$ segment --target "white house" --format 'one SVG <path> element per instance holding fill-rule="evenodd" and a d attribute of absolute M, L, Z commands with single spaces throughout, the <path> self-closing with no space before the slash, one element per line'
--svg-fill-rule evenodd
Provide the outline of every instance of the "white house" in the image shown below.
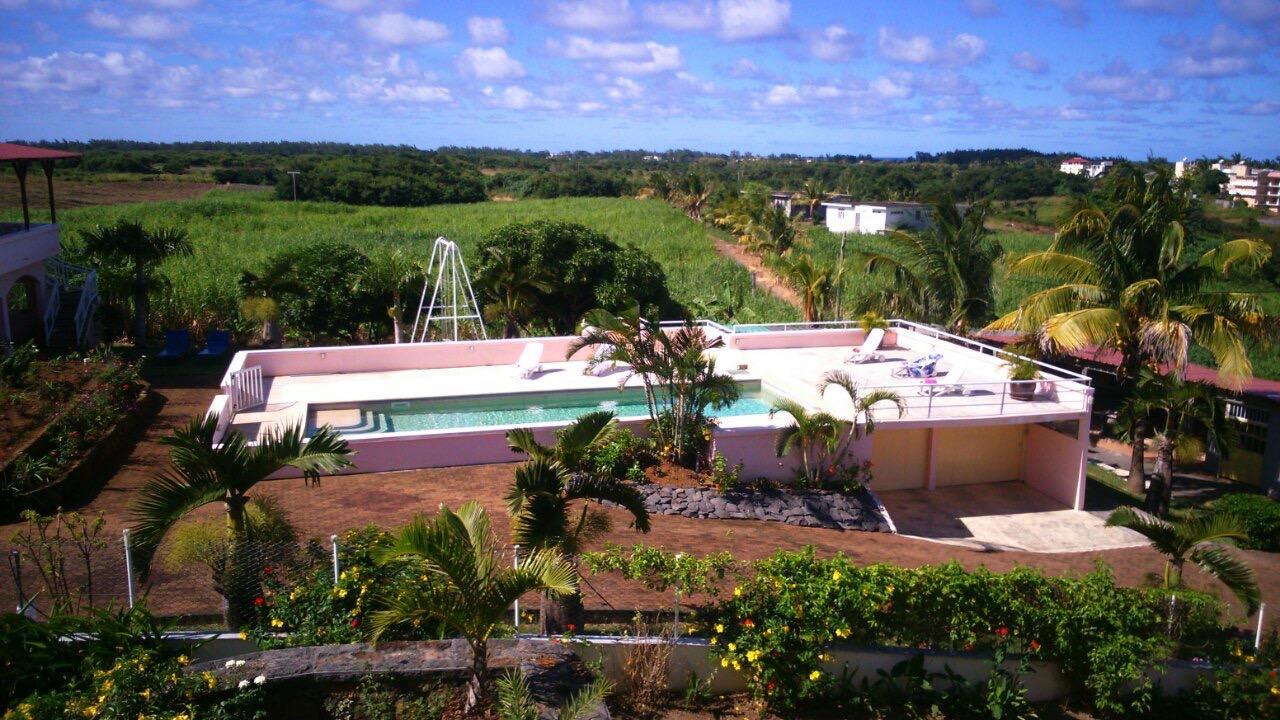
<path fill-rule="evenodd" d="M 837 197 L 824 202 L 826 227 L 832 232 L 839 233 L 879 234 L 898 229 L 920 229 L 930 226 L 930 215 L 928 206 L 919 203 L 901 202 L 859 202 Z"/>
<path fill-rule="evenodd" d="M 1090 178 L 1096 178 L 1102 176 L 1115 164 L 1111 161 L 1093 161 L 1077 156 L 1064 161 L 1060 165 L 1060 172 L 1076 175 L 1084 175 Z"/>

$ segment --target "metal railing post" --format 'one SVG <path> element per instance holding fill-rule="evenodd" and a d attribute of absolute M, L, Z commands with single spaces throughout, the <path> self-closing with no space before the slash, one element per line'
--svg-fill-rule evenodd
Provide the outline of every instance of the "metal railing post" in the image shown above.
<path fill-rule="evenodd" d="M 123 530 L 123 543 L 126 577 L 126 581 L 128 605 L 132 609 L 135 603 L 135 595 L 134 578 L 132 568 L 132 563 L 130 537 L 131 531 L 127 528 Z"/>
<path fill-rule="evenodd" d="M 514 633 L 518 636 L 520 621 L 520 608 L 519 599 L 514 600 L 513 609 L 513 623 Z M 513 546 L 513 569 L 519 570 L 519 543 Z"/>
<path fill-rule="evenodd" d="M 1008 387 L 1009 387 L 1009 383 L 1006 382 L 1001 384 L 1002 391 L 1001 393 L 1000 402 L 999 415 L 1003 415 Z"/>
<path fill-rule="evenodd" d="M 339 557 L 338 539 L 336 534 L 332 534 L 331 537 L 333 576 L 334 586 L 339 583 L 340 568 Z"/>
<path fill-rule="evenodd" d="M 674 589 L 674 637 L 680 637 L 681 633 L 680 614 L 680 607 L 681 593 L 679 588 L 678 587 Z"/>
<path fill-rule="evenodd" d="M 1266 602 L 1260 604 L 1258 614 L 1257 625 L 1255 635 L 1255 649 L 1260 649 L 1262 640 L 1264 621 L 1264 617 L 1266 606 Z"/>

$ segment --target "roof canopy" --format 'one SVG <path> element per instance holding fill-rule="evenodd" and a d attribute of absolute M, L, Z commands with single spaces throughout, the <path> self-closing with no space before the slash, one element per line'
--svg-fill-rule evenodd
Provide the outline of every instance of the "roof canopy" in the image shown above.
<path fill-rule="evenodd" d="M 49 149 L 10 143 L 0 143 L 0 161 L 33 161 L 67 159 L 81 157 L 80 153 Z"/>

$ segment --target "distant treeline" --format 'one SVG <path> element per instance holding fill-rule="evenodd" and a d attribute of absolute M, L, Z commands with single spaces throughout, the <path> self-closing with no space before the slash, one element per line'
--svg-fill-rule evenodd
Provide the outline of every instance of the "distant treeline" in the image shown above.
<path fill-rule="evenodd" d="M 551 153 L 546 151 L 450 147 L 424 151 L 407 145 L 359 145 L 323 142 L 211 142 L 157 143 L 117 140 L 96 140 L 85 142 L 48 141 L 35 143 L 84 153 L 84 159 L 59 166 L 67 176 L 122 173 L 274 186 L 280 198 L 293 197 L 289 171 L 298 171 L 298 198 L 384 205 L 422 205 L 443 202 L 468 202 L 490 197 L 634 196 L 656 185 L 696 174 L 712 186 L 733 188 L 756 182 L 778 190 L 797 190 L 815 179 L 827 190 L 867 199 L 916 200 L 948 194 L 963 202 L 980 199 L 1020 200 L 1032 197 L 1083 192 L 1090 181 L 1058 172 L 1060 160 L 1071 153 L 1048 154 L 1026 149 L 970 149 L 918 154 L 909 159 L 889 160 L 863 155 L 800 156 L 787 154 L 764 156 L 737 153 L 719 154 L 682 149 L 658 152 L 639 149 L 602 152 Z"/>

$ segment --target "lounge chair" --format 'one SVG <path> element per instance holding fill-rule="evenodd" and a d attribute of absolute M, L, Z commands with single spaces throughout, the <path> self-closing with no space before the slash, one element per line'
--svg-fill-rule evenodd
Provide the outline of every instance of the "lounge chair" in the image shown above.
<path fill-rule="evenodd" d="M 610 344 L 601 344 L 595 348 L 592 355 L 592 359 L 584 370 L 584 374 L 588 374 L 596 376 L 602 376 L 616 369 L 618 363 L 609 357 L 614 351 L 614 346 Z"/>
<path fill-rule="evenodd" d="M 156 359 L 176 360 L 186 355 L 190 348 L 190 333 L 186 330 L 171 330 L 165 332 L 165 347 L 156 355 Z"/>
<path fill-rule="evenodd" d="M 932 377 L 925 379 L 920 388 L 920 394 L 927 395 L 941 396 L 948 395 L 962 395 L 966 396 L 970 394 L 970 387 L 962 384 L 968 368 L 965 363 L 958 363 L 950 368 L 943 379 Z"/>
<path fill-rule="evenodd" d="M 207 358 L 212 358 L 221 357 L 227 354 L 230 350 L 231 338 L 229 331 L 221 330 L 214 330 L 207 333 L 205 347 L 198 352 L 198 357 Z"/>
<path fill-rule="evenodd" d="M 845 362 L 857 364 L 859 363 L 883 360 L 883 355 L 878 351 L 886 332 L 881 328 L 874 328 L 868 333 L 861 346 L 854 349 Z"/>
<path fill-rule="evenodd" d="M 943 357 L 938 352 L 918 357 L 908 361 L 901 366 L 893 370 L 891 374 L 895 377 L 908 378 L 932 378 L 936 373 L 937 362 Z"/>
<path fill-rule="evenodd" d="M 521 354 L 515 364 L 517 376 L 522 379 L 527 379 L 531 377 L 542 370 L 541 358 L 543 353 L 543 344 L 536 342 L 532 342 L 525 345 Z"/>

